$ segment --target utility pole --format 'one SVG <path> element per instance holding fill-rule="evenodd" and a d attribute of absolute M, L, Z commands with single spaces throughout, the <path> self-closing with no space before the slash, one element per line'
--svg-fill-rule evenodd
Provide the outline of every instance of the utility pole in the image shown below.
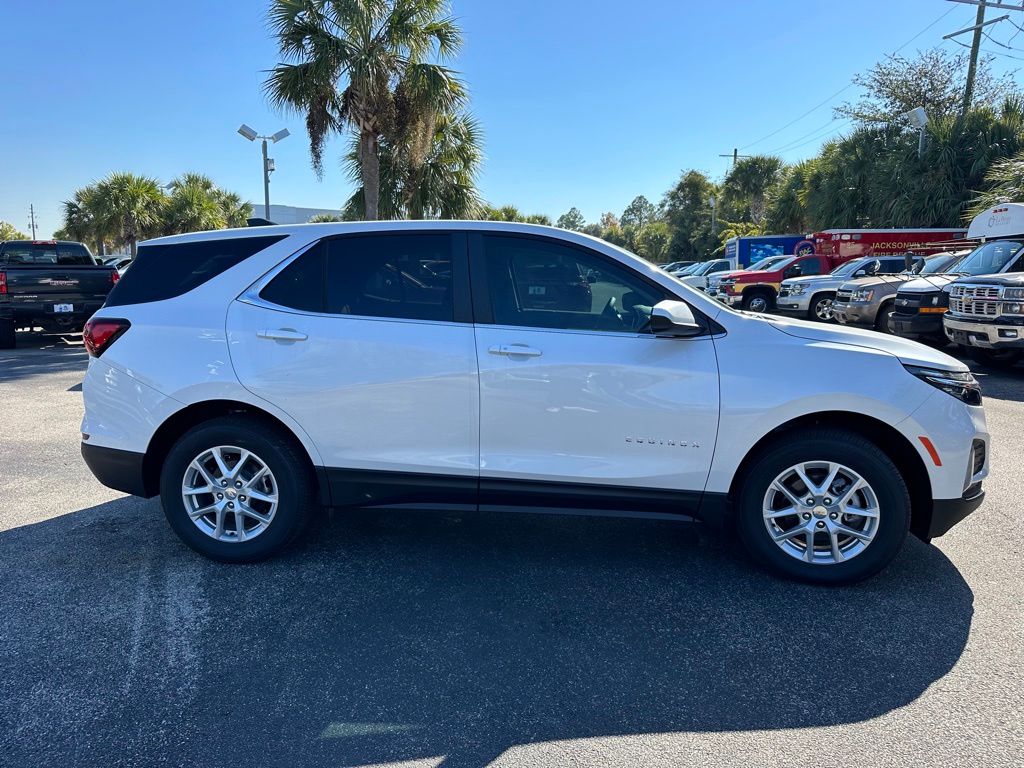
<path fill-rule="evenodd" d="M 37 226 L 36 217 L 34 211 L 34 205 L 30 203 L 30 217 L 29 222 L 32 234 L 32 239 L 36 241 L 36 232 Z"/>
<path fill-rule="evenodd" d="M 974 30 L 965 90 L 961 112 L 964 116 L 970 108 L 972 103 L 975 77 L 983 29 L 986 4 L 983 2 L 978 5 L 976 16 L 976 26 Z"/>
<path fill-rule="evenodd" d="M 738 155 L 738 149 L 734 148 L 733 152 L 730 154 L 720 154 L 719 157 L 728 158 L 732 157 L 732 166 L 735 167 L 739 158 L 748 158 L 752 156 L 748 155 Z"/>

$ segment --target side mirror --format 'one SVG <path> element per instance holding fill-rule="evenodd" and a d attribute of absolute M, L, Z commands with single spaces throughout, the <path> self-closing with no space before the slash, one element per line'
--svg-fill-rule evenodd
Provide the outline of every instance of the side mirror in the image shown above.
<path fill-rule="evenodd" d="M 873 275 L 877 275 L 881 270 L 881 265 L 880 261 L 876 259 L 868 266 L 868 274 Z"/>
<path fill-rule="evenodd" d="M 665 300 L 660 302 L 653 307 L 650 322 L 651 331 L 656 336 L 664 338 L 682 338 L 698 336 L 704 333 L 704 328 L 697 321 L 689 305 L 681 301 Z"/>

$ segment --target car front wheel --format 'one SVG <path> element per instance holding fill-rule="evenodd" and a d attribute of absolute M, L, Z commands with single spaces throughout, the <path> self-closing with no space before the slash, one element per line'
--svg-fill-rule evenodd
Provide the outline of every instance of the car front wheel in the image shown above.
<path fill-rule="evenodd" d="M 893 560 L 906 538 L 910 520 L 910 501 L 906 485 L 896 466 L 876 445 L 857 434 L 840 430 L 814 430 L 800 434 L 759 455 L 744 479 L 737 506 L 737 527 L 743 543 L 757 562 L 781 575 L 813 583 L 837 585 L 857 582 L 876 574 Z"/>
<path fill-rule="evenodd" d="M 835 296 L 832 292 L 814 296 L 811 305 L 810 318 L 822 322 L 833 322 L 833 307 Z"/>
<path fill-rule="evenodd" d="M 226 562 L 253 562 L 272 556 L 287 546 L 301 533 L 315 506 L 315 484 L 308 463 L 293 440 L 262 423 L 242 416 L 230 416 L 216 419 L 197 426 L 182 436 L 168 454 L 161 473 L 160 493 L 165 515 L 173 530 L 189 547 L 210 558 Z"/>

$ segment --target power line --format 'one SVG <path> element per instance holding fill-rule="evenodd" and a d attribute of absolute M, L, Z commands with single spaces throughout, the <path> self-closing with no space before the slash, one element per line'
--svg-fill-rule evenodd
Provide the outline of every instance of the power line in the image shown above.
<path fill-rule="evenodd" d="M 855 83 L 851 82 L 842 88 L 780 128 L 740 148 L 745 150 L 775 136 L 832 101 L 838 96 L 853 87 Z M 957 8 L 955 4 L 916 34 L 893 51 L 889 56 L 894 56 L 904 48 L 944 19 Z"/>
<path fill-rule="evenodd" d="M 797 138 L 782 146 L 769 152 L 768 154 L 775 154 L 794 150 L 841 130 L 852 120 L 849 118 L 835 118 L 824 126 L 820 126 L 814 130 Z"/>

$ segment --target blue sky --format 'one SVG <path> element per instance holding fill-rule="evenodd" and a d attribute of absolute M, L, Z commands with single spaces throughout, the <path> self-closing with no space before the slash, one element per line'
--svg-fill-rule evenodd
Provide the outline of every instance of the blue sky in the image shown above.
<path fill-rule="evenodd" d="M 619 213 L 637 193 L 656 201 L 685 168 L 695 167 L 720 178 L 729 163 L 718 153 L 775 151 L 789 161 L 813 155 L 820 143 L 845 127 L 832 119 L 830 106 L 857 95 L 853 87 L 833 97 L 852 77 L 949 13 L 903 49 L 904 54 L 942 42 L 942 35 L 973 23 L 975 7 L 939 0 L 861 0 L 857 2 L 642 0 L 626 3 L 585 0 L 453 0 L 453 11 L 463 26 L 467 44 L 454 65 L 471 85 L 472 111 L 484 127 L 486 159 L 479 184 L 487 201 L 556 216 L 576 204 L 591 221 L 607 210 Z M 180 0 L 174 4 L 116 0 L 5 0 L 0 6 L 0 28 L 6 32 L 0 75 L 0 218 L 26 230 L 29 203 L 35 203 L 42 236 L 59 226 L 59 205 L 79 187 L 114 170 L 130 170 L 168 180 L 181 171 L 199 171 L 256 202 L 263 197 L 258 147 L 234 133 L 242 121 L 268 134 L 287 126 L 294 135 L 271 149 L 278 168 L 272 179 L 272 203 L 338 208 L 351 191 L 338 162 L 345 144 L 337 139 L 328 146 L 322 182 L 311 171 L 302 117 L 272 112 L 262 93 L 263 72 L 279 60 L 265 25 L 266 2 L 255 0 Z M 1005 42 L 1015 30 L 1006 21 L 992 35 Z M 996 65 L 1013 70 L 1024 63 L 1001 55 Z M 986 42 L 986 48 L 1024 57 Z M 1024 35 L 1012 44 L 1024 49 Z M 1011 14 L 1023 26 L 1024 14 Z"/>

